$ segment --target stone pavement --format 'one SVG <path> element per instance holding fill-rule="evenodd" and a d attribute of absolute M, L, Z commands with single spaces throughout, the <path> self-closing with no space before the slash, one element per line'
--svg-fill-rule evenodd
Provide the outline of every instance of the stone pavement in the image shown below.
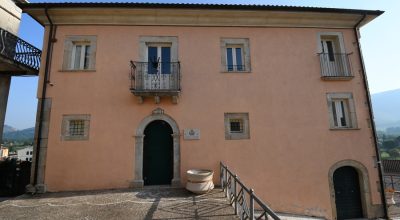
<path fill-rule="evenodd" d="M 234 214 L 234 210 L 229 204 L 220 189 L 216 189 L 205 195 L 198 195 L 190 193 L 184 189 L 180 188 L 165 188 L 156 187 L 137 190 L 130 189 L 118 190 L 49 193 L 34 195 L 23 195 L 6 201 L 0 202 L 0 219 L 79 219 L 83 220 L 102 219 L 106 220 L 115 219 L 128 220 L 156 219 L 238 219 Z"/>

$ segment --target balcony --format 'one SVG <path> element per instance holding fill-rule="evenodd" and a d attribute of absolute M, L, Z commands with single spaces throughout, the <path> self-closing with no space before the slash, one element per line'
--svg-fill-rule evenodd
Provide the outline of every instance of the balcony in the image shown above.
<path fill-rule="evenodd" d="M 37 75 L 39 70 L 40 65 L 41 51 L 37 48 L 16 36 L 9 32 L 1 28 L 0 29 L 0 73 L 8 74 L 13 75 Z"/>
<path fill-rule="evenodd" d="M 349 54 L 339 53 L 319 53 L 320 62 L 321 70 L 321 78 L 325 80 L 350 80 L 354 77 L 353 76 L 351 72 L 351 68 L 349 60 Z"/>
<path fill-rule="evenodd" d="M 154 97 L 155 102 L 159 103 L 161 97 L 172 97 L 172 102 L 176 104 L 177 102 L 180 91 L 180 62 L 139 62 L 131 61 L 131 70 L 130 77 L 131 83 L 130 90 L 134 95 L 139 97 L 139 102 L 143 102 L 144 97 Z"/>

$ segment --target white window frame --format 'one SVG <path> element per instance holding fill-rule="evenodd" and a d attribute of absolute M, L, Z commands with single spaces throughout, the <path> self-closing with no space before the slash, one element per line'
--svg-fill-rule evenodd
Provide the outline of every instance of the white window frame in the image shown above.
<path fill-rule="evenodd" d="M 64 43 L 64 53 L 62 69 L 61 71 L 95 71 L 96 62 L 97 40 L 97 36 L 66 36 Z M 79 67 L 75 68 L 76 46 L 84 46 L 81 50 Z M 87 50 L 86 46 L 90 46 L 90 52 L 87 58 L 88 63 L 85 69 L 85 55 Z"/>
<path fill-rule="evenodd" d="M 357 120 L 355 109 L 355 106 L 352 93 L 327 93 L 327 100 L 329 116 L 330 126 L 331 129 L 358 129 Z M 339 108 L 335 103 L 336 119 L 337 124 L 335 126 L 335 115 L 333 111 L 333 102 L 337 103 L 341 101 L 343 101 L 344 105 L 343 110 L 344 108 L 344 112 L 342 112 L 341 107 L 338 111 Z M 342 114 L 342 116 L 344 115 L 346 121 L 346 125 L 341 124 L 340 119 L 338 112 Z"/>
<path fill-rule="evenodd" d="M 233 45 L 229 44 L 227 45 L 226 46 L 226 51 L 225 49 L 226 57 L 226 65 L 227 63 L 226 71 L 231 72 L 239 72 L 247 70 L 245 68 L 244 54 L 244 50 L 243 45 Z M 241 49 L 241 58 L 242 66 L 243 66 L 241 70 L 238 70 L 237 66 L 238 66 L 237 62 L 237 58 L 236 49 L 239 48 Z M 231 70 L 229 70 L 228 65 L 228 49 L 231 48 L 232 50 L 232 61 L 233 69 Z"/>
<path fill-rule="evenodd" d="M 74 42 L 73 45 L 74 43 L 72 50 L 71 64 L 70 69 L 76 70 L 80 70 L 89 69 L 90 63 L 90 54 L 89 54 L 87 67 L 85 69 L 85 63 L 87 47 L 89 46 L 90 48 L 90 43 L 88 42 Z M 80 57 L 79 63 L 79 67 L 77 68 L 75 68 L 75 60 L 77 53 L 76 55 L 76 50 L 77 46 L 81 46 Z"/>

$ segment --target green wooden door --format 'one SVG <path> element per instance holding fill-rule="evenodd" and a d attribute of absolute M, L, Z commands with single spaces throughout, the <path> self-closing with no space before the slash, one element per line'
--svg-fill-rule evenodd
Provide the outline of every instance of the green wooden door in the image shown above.
<path fill-rule="evenodd" d="M 335 193 L 335 198 L 337 213 L 337 220 L 348 219 L 363 218 L 363 216 L 360 192 L 359 177 L 357 171 L 353 167 L 347 166 L 343 166 L 345 167 L 338 168 L 334 173 L 333 177 Z"/>
<path fill-rule="evenodd" d="M 170 184 L 173 177 L 173 148 L 172 129 L 169 124 L 164 121 L 158 120 L 150 123 L 146 128 L 144 132 L 145 138 L 144 136 L 143 163 L 143 177 L 145 185 L 163 185 Z"/>

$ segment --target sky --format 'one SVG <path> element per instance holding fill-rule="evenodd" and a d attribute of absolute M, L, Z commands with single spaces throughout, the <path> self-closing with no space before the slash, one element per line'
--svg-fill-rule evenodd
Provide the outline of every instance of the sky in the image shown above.
<path fill-rule="evenodd" d="M 400 61 L 400 45 L 397 38 L 400 34 L 400 0 L 269 0 L 255 0 L 251 1 L 245 0 L 199 0 L 171 1 L 152 1 L 154 0 L 143 1 L 109 0 L 104 2 L 146 2 L 169 3 L 204 3 L 227 4 L 251 4 L 274 5 L 309 6 L 318 7 L 343 8 L 377 10 L 383 10 L 385 13 L 365 26 L 361 30 L 361 38 L 362 50 L 365 63 L 371 93 L 377 93 L 400 88 L 400 69 L 396 66 Z M 37 100 L 36 96 L 37 92 L 37 77 L 13 77 L 12 79 L 7 109 L 5 124 L 6 124 L 18 129 L 33 127 L 36 119 Z M 41 50 L 44 32 L 42 27 L 27 14 L 23 14 L 19 32 L 19 37 L 37 47 Z M 66 2 L 57 0 L 28 0 L 32 3 L 43 2 Z M 85 0 L 67 0 L 67 2 L 85 2 Z M 97 2 L 94 0 L 88 0 L 91 2 Z"/>

